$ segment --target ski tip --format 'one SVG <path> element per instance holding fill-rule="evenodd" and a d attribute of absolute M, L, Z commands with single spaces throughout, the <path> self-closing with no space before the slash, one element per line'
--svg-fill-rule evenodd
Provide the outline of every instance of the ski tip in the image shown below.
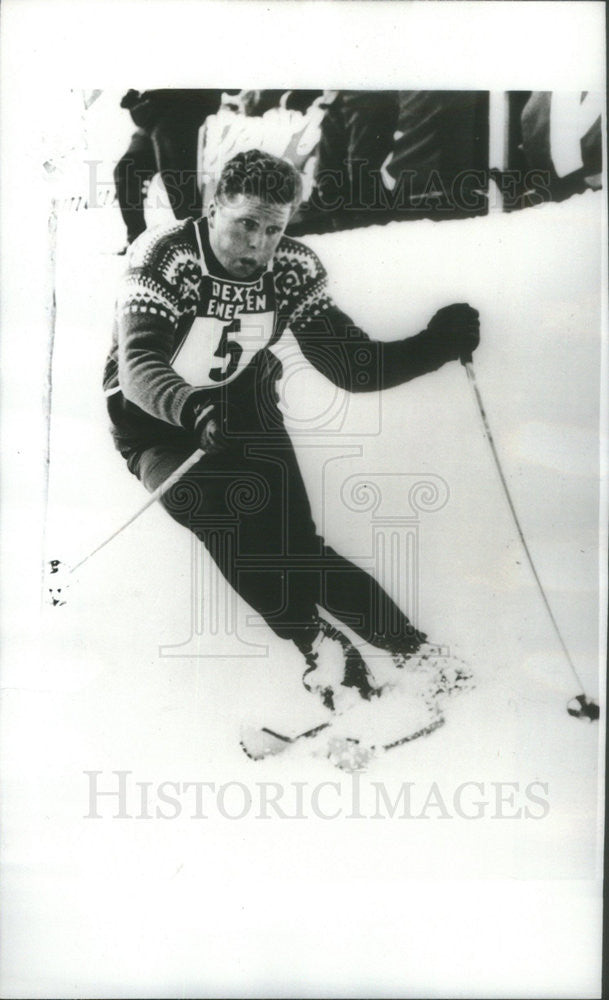
<path fill-rule="evenodd" d="M 239 742 L 241 748 L 248 758 L 253 759 L 251 760 L 256 760 L 261 759 L 254 754 L 242 738 Z"/>
<path fill-rule="evenodd" d="M 245 754 L 252 760 L 261 760 L 282 752 L 291 744 L 292 740 L 265 727 L 241 726 L 240 745 Z"/>
<path fill-rule="evenodd" d="M 331 726 L 331 721 L 326 720 L 309 729 L 291 736 L 279 733 L 267 727 L 258 727 L 254 725 L 241 725 L 240 742 L 241 747 L 248 757 L 255 760 L 259 760 L 280 754 L 296 744 L 309 742 L 313 743 L 316 737 Z"/>

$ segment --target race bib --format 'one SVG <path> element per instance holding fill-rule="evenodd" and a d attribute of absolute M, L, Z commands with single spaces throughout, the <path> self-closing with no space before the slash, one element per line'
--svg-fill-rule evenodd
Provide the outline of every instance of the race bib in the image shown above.
<path fill-rule="evenodd" d="M 273 337 L 275 313 L 269 287 L 246 286 L 205 277 L 200 311 L 205 314 L 197 316 L 172 360 L 173 369 L 192 386 L 210 388 L 233 381 L 249 364 L 257 353 L 269 344 Z"/>

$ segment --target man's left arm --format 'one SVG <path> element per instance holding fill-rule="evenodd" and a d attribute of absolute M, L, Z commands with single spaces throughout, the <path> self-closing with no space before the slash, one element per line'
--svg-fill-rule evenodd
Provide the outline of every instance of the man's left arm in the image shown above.
<path fill-rule="evenodd" d="M 333 383 L 344 389 L 354 392 L 373 391 L 390 388 L 437 369 L 450 360 L 470 357 L 479 342 L 479 313 L 466 303 L 452 304 L 441 309 L 434 315 L 425 330 L 403 339 L 387 342 L 374 340 L 334 303 L 327 292 L 325 272 L 315 257 L 316 272 L 304 289 L 288 323 L 308 361 Z"/>

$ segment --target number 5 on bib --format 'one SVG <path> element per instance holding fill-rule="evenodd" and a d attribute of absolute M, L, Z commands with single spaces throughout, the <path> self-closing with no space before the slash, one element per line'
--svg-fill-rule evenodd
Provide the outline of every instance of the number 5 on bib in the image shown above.
<path fill-rule="evenodd" d="M 235 340 L 229 340 L 229 334 L 239 334 L 241 326 L 240 319 L 236 318 L 233 322 L 223 328 L 222 335 L 214 356 L 228 363 L 221 366 L 210 369 L 209 374 L 209 378 L 214 382 L 219 383 L 231 378 L 238 368 L 240 359 L 243 352 L 242 346 Z"/>
<path fill-rule="evenodd" d="M 241 313 L 229 323 L 216 317 L 197 317 L 175 354 L 171 362 L 175 372 L 195 387 L 211 387 L 233 380 L 248 365 L 255 355 L 271 341 L 274 327 L 274 311 L 256 313 Z"/>

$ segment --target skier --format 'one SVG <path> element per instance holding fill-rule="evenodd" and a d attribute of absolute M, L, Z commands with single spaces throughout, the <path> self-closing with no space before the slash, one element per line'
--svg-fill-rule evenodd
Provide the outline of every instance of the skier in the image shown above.
<path fill-rule="evenodd" d="M 427 636 L 416 628 L 372 577 L 333 550 L 317 533 L 294 451 L 280 412 L 276 385 L 283 368 L 271 349 L 289 326 L 307 360 L 336 385 L 353 393 L 394 387 L 472 353 L 479 343 L 479 313 L 465 303 L 440 308 L 423 332 L 399 341 L 381 343 L 370 338 L 330 299 L 324 268 L 313 251 L 283 233 L 301 198 L 300 177 L 291 164 L 256 149 L 235 155 L 223 169 L 206 218 L 184 220 L 168 228 L 147 231 L 131 245 L 117 304 L 112 343 L 103 378 L 114 441 L 132 473 L 152 492 L 199 446 L 206 455 L 162 498 L 169 515 L 196 534 L 230 584 L 281 638 L 293 641 L 304 656 L 304 687 L 317 693 L 329 709 L 341 710 L 357 693 L 367 700 L 381 690 L 358 651 L 343 633 L 322 617 L 320 610 L 349 623 L 364 640 L 389 653 L 400 669 L 425 651 Z"/>

